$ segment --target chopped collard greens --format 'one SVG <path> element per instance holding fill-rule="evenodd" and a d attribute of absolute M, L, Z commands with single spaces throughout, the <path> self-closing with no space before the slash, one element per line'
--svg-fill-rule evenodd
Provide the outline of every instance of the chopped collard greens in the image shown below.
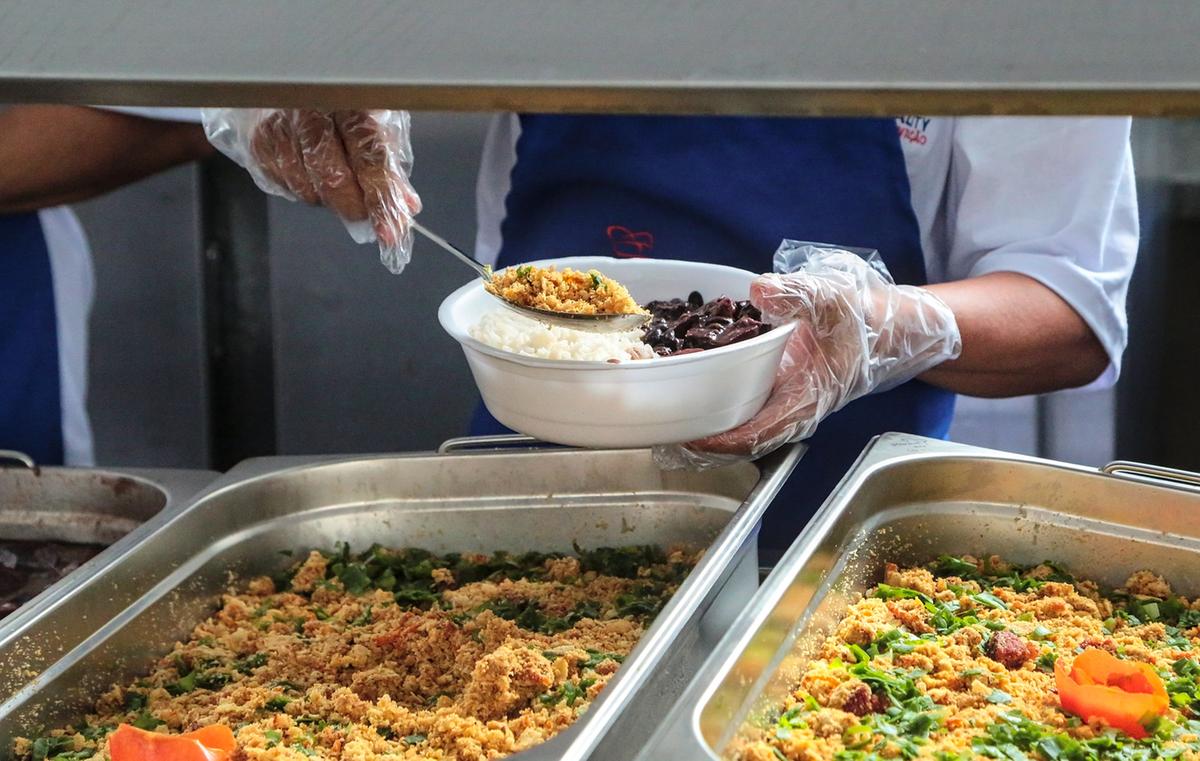
<path fill-rule="evenodd" d="M 344 544 L 326 552 L 315 551 L 273 577 L 256 578 L 223 596 L 215 613 L 195 627 L 190 638 L 162 656 L 151 673 L 129 684 L 112 686 L 77 725 L 35 729 L 15 741 L 9 756 L 23 761 L 76 761 L 108 759 L 108 737 L 120 724 L 175 735 L 213 724 L 225 724 L 236 733 L 236 759 L 471 760 L 504 756 L 551 738 L 586 710 L 693 567 L 698 553 L 647 546 L 587 549 L 576 547 L 574 553 L 435 554 L 421 549 L 374 546 L 357 553 Z"/>
<path fill-rule="evenodd" d="M 943 555 L 925 566 L 901 568 L 888 563 L 882 579 L 855 603 L 811 656 L 805 652 L 792 690 L 782 703 L 754 712 L 725 753 L 737 761 L 891 761 L 895 759 L 1045 761 L 1140 761 L 1144 759 L 1200 759 L 1200 602 L 1177 595 L 1163 578 L 1149 571 L 1134 572 L 1120 589 L 1106 591 L 1051 561 L 1024 567 L 997 558 Z M 1144 674 L 1136 683 L 1117 678 L 1092 683 L 1078 675 L 1096 673 L 1079 664 L 1105 662 L 1121 667 L 1115 672 Z M 1145 702 L 1158 706 L 1127 723 L 1121 711 Z M 1100 685 L 1104 693 L 1080 691 L 1089 684 Z"/>

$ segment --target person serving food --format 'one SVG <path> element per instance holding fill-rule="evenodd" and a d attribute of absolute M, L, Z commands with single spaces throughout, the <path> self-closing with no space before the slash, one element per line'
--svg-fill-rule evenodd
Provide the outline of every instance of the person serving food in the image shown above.
<path fill-rule="evenodd" d="M 769 324 L 797 320 L 769 401 L 751 421 L 715 437 L 659 450 L 660 461 L 673 466 L 703 467 L 763 455 L 791 440 L 809 437 L 812 447 L 764 520 L 766 549 L 788 546 L 873 434 L 892 430 L 942 438 L 948 433 L 957 393 L 1001 398 L 1114 381 L 1126 341 L 1125 297 L 1137 250 L 1138 226 L 1128 118 L 962 118 L 842 119 L 532 115 L 498 116 L 489 132 L 479 177 L 477 258 L 500 267 L 571 254 L 611 252 L 613 256 L 700 260 L 764 273 L 782 240 L 795 239 L 878 250 L 887 273 L 858 256 L 820 250 L 790 263 L 794 271 L 761 276 L 752 288 L 751 301 Z M 408 179 L 411 157 L 407 116 L 401 112 L 337 112 L 213 109 L 204 114 L 213 144 L 248 168 L 263 188 L 289 197 L 322 202 L 340 214 L 359 240 L 378 239 L 385 263 L 399 272 L 412 250 L 411 220 L 421 205 Z M 473 432 L 497 432 L 498 424 L 480 409 Z"/>

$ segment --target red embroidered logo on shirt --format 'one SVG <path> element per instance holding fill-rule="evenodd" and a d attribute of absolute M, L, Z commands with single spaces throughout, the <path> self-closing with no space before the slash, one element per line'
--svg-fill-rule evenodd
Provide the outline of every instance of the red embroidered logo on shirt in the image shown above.
<path fill-rule="evenodd" d="M 647 231 L 633 231 L 623 226 L 611 225 L 606 228 L 606 235 L 610 242 L 614 256 L 621 258 L 647 258 L 654 245 L 654 237 L 652 233 Z"/>

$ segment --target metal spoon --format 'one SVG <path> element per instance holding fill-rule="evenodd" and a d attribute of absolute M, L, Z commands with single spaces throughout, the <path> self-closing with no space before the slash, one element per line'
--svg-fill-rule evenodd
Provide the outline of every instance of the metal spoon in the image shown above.
<path fill-rule="evenodd" d="M 596 332 L 617 332 L 638 328 L 647 322 L 651 316 L 640 314 L 579 314 L 554 311 L 519 305 L 488 291 L 494 297 L 509 309 L 543 322 L 581 330 Z M 484 282 L 490 284 L 492 280 L 492 271 L 440 236 L 413 220 L 411 224 L 415 230 L 474 270 Z"/>

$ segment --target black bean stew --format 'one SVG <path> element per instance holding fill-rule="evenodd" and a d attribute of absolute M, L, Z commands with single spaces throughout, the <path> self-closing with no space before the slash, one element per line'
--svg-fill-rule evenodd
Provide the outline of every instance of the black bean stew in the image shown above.
<path fill-rule="evenodd" d="M 15 612 L 18 608 L 67 575 L 105 548 L 99 545 L 85 545 L 50 542 L 12 540 L 0 542 L 0 619 Z"/>
<path fill-rule="evenodd" d="M 722 347 L 758 336 L 770 330 L 771 326 L 763 322 L 761 312 L 747 301 L 734 301 L 724 295 L 706 303 L 699 292 L 692 292 L 686 301 L 679 299 L 652 301 L 644 306 L 653 316 L 644 329 L 643 340 L 660 356 L 671 356 Z"/>

